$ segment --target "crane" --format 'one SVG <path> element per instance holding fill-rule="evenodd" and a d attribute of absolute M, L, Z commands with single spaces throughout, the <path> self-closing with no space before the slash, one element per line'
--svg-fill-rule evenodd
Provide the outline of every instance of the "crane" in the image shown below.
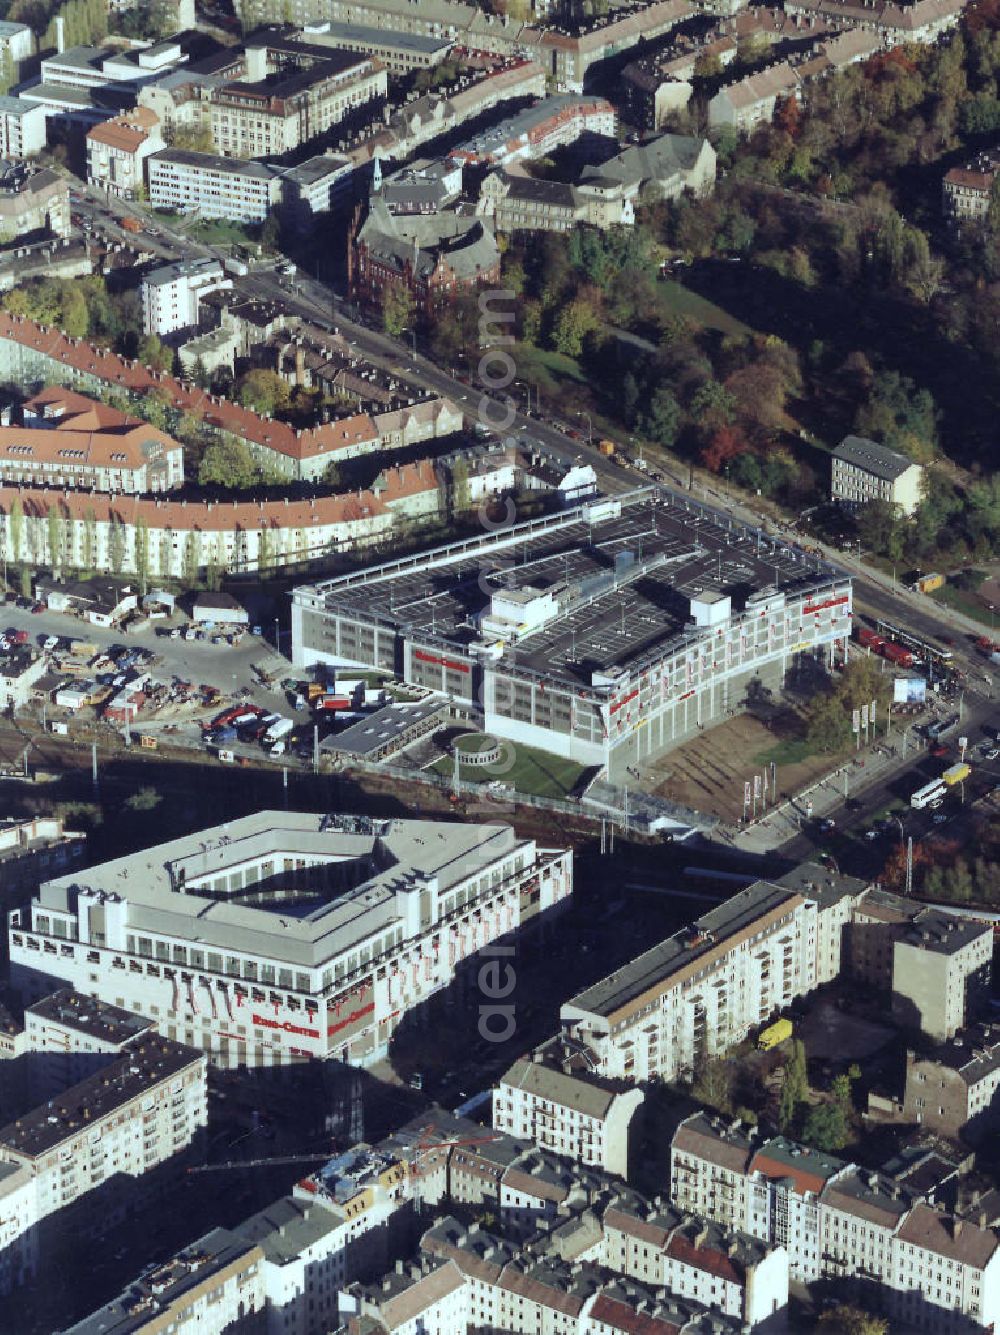
<path fill-rule="evenodd" d="M 335 1148 L 306 1154 L 301 1154 L 244 1160 L 227 1161 L 220 1163 L 189 1166 L 186 1171 L 189 1174 L 260 1167 L 287 1165 L 298 1163 L 313 1162 L 330 1159 L 336 1152 Z"/>

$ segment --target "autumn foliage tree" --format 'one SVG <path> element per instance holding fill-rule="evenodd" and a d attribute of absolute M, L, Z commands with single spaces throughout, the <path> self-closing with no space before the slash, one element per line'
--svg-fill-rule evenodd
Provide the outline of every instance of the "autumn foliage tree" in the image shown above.
<path fill-rule="evenodd" d="M 700 459 L 704 467 L 714 474 L 720 474 L 727 463 L 747 452 L 750 448 L 747 438 L 739 426 L 724 426 L 717 429 L 701 452 Z"/>

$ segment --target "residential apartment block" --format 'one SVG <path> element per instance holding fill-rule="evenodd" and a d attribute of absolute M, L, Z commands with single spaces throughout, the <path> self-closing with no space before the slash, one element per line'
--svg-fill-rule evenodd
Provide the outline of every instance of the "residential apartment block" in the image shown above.
<path fill-rule="evenodd" d="M 569 1055 L 562 1055 L 557 1041 L 516 1062 L 501 1079 L 493 1098 L 493 1126 L 498 1130 L 589 1166 L 598 1167 L 623 1177 L 628 1177 L 630 1152 L 638 1133 L 637 1124 L 645 1095 L 636 1087 L 616 1089 L 611 1082 L 599 1080 L 580 1070 L 574 1070 Z"/>
<path fill-rule="evenodd" d="M 47 168 L 39 169 L 28 168 L 23 162 L 0 162 L 0 243 L 6 244 L 32 233 L 49 234 L 59 237 L 68 236 L 70 229 L 69 188 L 66 178 Z"/>
<path fill-rule="evenodd" d="M 584 1044 L 599 1075 L 640 1081 L 656 1076 L 670 1081 L 694 1070 L 705 1058 L 723 1053 L 776 1013 L 816 987 L 817 903 L 800 894 L 762 881 L 744 891 L 561 1006 L 562 1033 L 568 1041 Z"/>
<path fill-rule="evenodd" d="M 18 97 L 0 95 L 0 158 L 27 158 L 41 151 L 46 146 L 46 114 L 43 106 Z"/>
<path fill-rule="evenodd" d="M 993 194 L 993 188 L 1000 170 L 1000 154 L 982 153 L 965 165 L 951 168 L 944 176 L 942 186 L 944 216 L 958 225 L 968 222 L 984 223 L 988 217 Z"/>
<path fill-rule="evenodd" d="M 145 187 L 145 166 L 147 159 L 164 145 L 158 117 L 150 109 L 140 106 L 91 128 L 86 135 L 87 182 L 121 198 L 133 199 Z"/>
<path fill-rule="evenodd" d="M 990 926 L 933 909 L 877 889 L 866 894 L 854 911 L 848 935 L 850 974 L 874 989 L 891 995 L 892 1011 L 898 1023 L 912 1030 L 920 1030 L 936 1042 L 945 1042 L 980 1015 L 988 999 L 994 936 Z"/>
<path fill-rule="evenodd" d="M 170 1331 L 175 1335 L 226 1335 L 237 1330 L 248 1335 L 264 1335 L 268 1329 L 263 1278 L 264 1254 L 260 1247 L 229 1230 L 217 1227 L 163 1264 L 149 1268 L 118 1297 L 66 1330 L 62 1335 L 132 1335 L 136 1332 Z"/>
<path fill-rule="evenodd" d="M 180 149 L 169 148 L 153 154 L 148 161 L 149 199 L 153 207 L 200 215 L 204 218 L 228 218 L 241 223 L 261 224 L 281 198 L 281 182 L 276 170 L 264 163 L 234 159 Z"/>
<path fill-rule="evenodd" d="M 901 1329 L 959 1331 L 990 1326 L 1000 1317 L 1000 1240 L 994 1230 L 952 1217 L 903 1181 L 883 1173 L 871 1172 L 781 1138 L 766 1140 L 736 1124 L 698 1112 L 680 1124 L 671 1147 L 671 1198 L 675 1208 L 694 1211 L 787 1250 L 791 1279 L 806 1283 L 821 1279 L 836 1280 L 838 1297 L 884 1306 Z"/>
<path fill-rule="evenodd" d="M 41 391 L 24 402 L 22 426 L 0 426 L 0 483 L 94 490 L 115 494 L 135 494 L 167 491 L 184 484 L 183 447 L 160 430 L 83 395 L 55 386 Z"/>
<path fill-rule="evenodd" d="M 293 150 L 323 134 L 368 103 L 386 98 L 388 88 L 386 67 L 372 57 L 284 40 L 276 35 L 267 35 L 246 45 L 244 78 L 212 90 L 209 108 L 209 121 L 215 150 L 225 157 L 252 158 L 276 156 Z"/>
<path fill-rule="evenodd" d="M 832 454 L 831 500 L 846 509 L 854 511 L 870 501 L 879 500 L 898 506 L 903 515 L 912 516 L 923 497 L 923 467 L 904 455 L 866 438 L 851 435 L 846 437 Z"/>
<path fill-rule="evenodd" d="M 221 261 L 209 258 L 175 262 L 155 268 L 144 275 L 140 290 L 143 312 L 144 333 L 163 336 L 194 327 L 198 324 L 199 300 L 210 292 L 232 287 L 232 281 L 226 277 Z"/>
<path fill-rule="evenodd" d="M 100 1228 L 113 1224 L 123 1196 L 114 1183 L 121 1178 L 139 1179 L 183 1152 L 194 1142 L 207 1122 L 206 1058 L 196 1051 L 148 1032 L 140 1032 L 121 1052 L 89 1076 L 0 1129 L 0 1226 L 7 1241 L 8 1262 L 0 1267 L 0 1281 L 12 1286 L 27 1281 L 39 1260 L 38 1235 L 44 1220 L 58 1228 L 79 1217 L 94 1192 L 103 1191 Z"/>
<path fill-rule="evenodd" d="M 987 1024 L 965 1028 L 930 1053 L 907 1051 L 905 1081 L 900 1111 L 904 1120 L 917 1123 L 948 1137 L 979 1142 L 996 1127 L 1000 1114 L 997 1092 L 1000 1087 L 1000 1031 Z"/>
<path fill-rule="evenodd" d="M 26 915 L 11 919 L 11 968 L 26 995 L 37 996 L 66 983 L 158 1020 L 166 1033 L 213 1054 L 222 1065 L 277 1065 L 304 1057 L 332 1057 L 361 1065 L 380 1059 L 407 1010 L 451 983 L 463 962 L 499 938 L 554 917 L 568 906 L 572 887 L 572 855 L 517 838 L 510 827 L 264 812 L 43 884 Z M 281 919 L 267 902 L 241 903 L 250 886 L 255 901 L 300 902 L 303 915 Z"/>

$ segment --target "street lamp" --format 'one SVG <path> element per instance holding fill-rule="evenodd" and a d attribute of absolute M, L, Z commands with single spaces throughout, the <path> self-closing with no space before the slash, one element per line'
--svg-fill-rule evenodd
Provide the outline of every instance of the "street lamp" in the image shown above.
<path fill-rule="evenodd" d="M 275 638 L 275 646 L 280 654 L 280 641 L 279 618 L 275 616 L 274 620 Z"/>
<path fill-rule="evenodd" d="M 900 834 L 900 846 L 903 846 L 905 838 L 905 832 L 902 820 L 897 816 L 890 816 L 890 819 L 894 821 L 898 825 Z"/>
<path fill-rule="evenodd" d="M 593 430 L 592 419 L 590 413 L 582 410 L 577 413 L 577 417 L 584 417 L 587 419 L 588 429 L 588 446 L 592 445 Z"/>
<path fill-rule="evenodd" d="M 414 359 L 417 355 L 417 351 L 416 330 L 406 327 L 405 327 L 399 331 L 401 334 L 406 333 L 410 333 L 412 341 L 412 348 Z"/>

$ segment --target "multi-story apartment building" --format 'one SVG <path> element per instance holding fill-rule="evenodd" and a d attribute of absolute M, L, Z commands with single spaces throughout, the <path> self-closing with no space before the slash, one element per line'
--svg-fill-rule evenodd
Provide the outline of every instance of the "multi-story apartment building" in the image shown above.
<path fill-rule="evenodd" d="M 493 1096 L 493 1124 L 496 1129 L 572 1159 L 626 1177 L 644 1094 L 637 1087 L 616 1088 L 613 1083 L 590 1076 L 586 1069 L 574 1069 L 568 1052 L 564 1054 L 558 1039 L 528 1057 L 520 1059 L 504 1074 Z"/>
<path fill-rule="evenodd" d="M 68 236 L 70 229 L 69 188 L 66 179 L 48 168 L 38 169 L 27 168 L 22 161 L 5 161 L 0 166 L 0 243 L 7 244 L 31 233 L 49 233 L 59 237 Z"/>
<path fill-rule="evenodd" d="M 22 426 L 0 426 L 0 483 L 95 490 L 111 494 L 137 494 L 169 491 L 184 484 L 183 447 L 161 430 L 101 403 L 55 385 L 41 391 L 24 402 Z"/>
<path fill-rule="evenodd" d="M 279 1064 L 303 1057 L 332 1057 L 361 1064 L 380 1058 L 406 1011 L 450 983 L 465 960 L 498 939 L 567 908 L 572 886 L 571 854 L 518 839 L 510 827 L 264 812 L 43 884 L 25 918 L 11 922 L 11 961 L 19 986 L 35 997 L 65 982 L 158 1020 L 167 1033 L 210 1052 L 222 1064 Z M 275 910 L 294 900 L 302 914 L 283 918 Z"/>
<path fill-rule="evenodd" d="M 36 1245 L 31 1236 L 47 1219 L 56 1229 L 81 1215 L 93 1193 L 101 1191 L 100 1224 L 103 1229 L 114 1223 L 127 1197 L 115 1184 L 123 1179 L 139 1179 L 188 1149 L 207 1123 L 206 1059 L 200 1052 L 144 1031 L 94 1073 L 0 1129 L 0 1198 L 14 1191 L 18 1235 L 8 1237 L 8 1246 L 19 1250 L 19 1260 L 4 1269 L 4 1277 L 11 1285 L 26 1277 Z M 28 1175 L 10 1173 L 8 1165 Z"/>
<path fill-rule="evenodd" d="M 988 217 L 995 183 L 1000 169 L 1000 154 L 982 153 L 965 165 L 953 167 L 945 174 L 942 184 L 943 200 L 943 211 L 946 218 L 958 225 L 967 222 L 983 223 Z"/>
<path fill-rule="evenodd" d="M 831 500 L 845 509 L 855 510 L 872 501 L 879 500 L 898 507 L 903 515 L 912 516 L 923 497 L 923 467 L 904 455 L 869 439 L 851 435 L 845 438 L 832 454 Z"/>
<path fill-rule="evenodd" d="M 0 1160 L 0 1294 L 5 1295 L 31 1281 L 39 1267 L 40 1255 L 38 1228 L 39 1219 L 37 1180 L 30 1166 Z"/>
<path fill-rule="evenodd" d="M 388 86 L 386 67 L 372 57 L 281 40 L 278 36 L 267 36 L 246 46 L 244 79 L 215 88 L 210 95 L 209 122 L 215 151 L 226 157 L 253 158 L 277 156 L 298 148 L 337 125 L 366 104 L 386 98 Z"/>
<path fill-rule="evenodd" d="M 600 1075 L 642 1081 L 655 1075 L 670 1081 L 694 1070 L 704 1058 L 723 1053 L 776 1013 L 816 987 L 817 905 L 800 894 L 761 881 L 563 1004 L 561 1011 L 562 1032 L 569 1041 L 585 1044 Z"/>
<path fill-rule="evenodd" d="M 139 106 L 91 128 L 86 135 L 87 179 L 89 184 L 97 186 L 121 198 L 133 199 L 145 183 L 145 164 L 150 155 L 163 148 L 164 142 L 158 117 L 147 107 Z"/>
<path fill-rule="evenodd" d="M 840 1294 L 883 1305 L 907 1329 L 962 1331 L 994 1323 L 1000 1310 L 1000 1239 L 993 1230 L 951 1217 L 904 1182 L 883 1173 L 871 1172 L 780 1138 L 768 1140 L 700 1112 L 682 1122 L 673 1138 L 671 1150 L 671 1198 L 676 1208 L 692 1210 L 787 1250 L 791 1278 L 803 1283 L 835 1279 Z"/>
<path fill-rule="evenodd" d="M 40 152 L 46 145 L 46 112 L 43 106 L 18 97 L 5 95 L 0 98 L 0 157 L 22 159 Z"/>
<path fill-rule="evenodd" d="M 788 1256 L 783 1245 L 774 1245 L 699 1217 L 654 1205 L 637 1193 L 625 1193 L 607 1206 L 600 1217 L 602 1239 L 596 1259 L 613 1271 L 665 1289 L 680 1298 L 691 1299 L 745 1322 L 748 1327 L 773 1320 L 788 1304 Z"/>
<path fill-rule="evenodd" d="M 281 193 L 285 214 L 300 231 L 308 231 L 320 221 L 318 215 L 334 212 L 349 206 L 353 199 L 354 183 L 354 166 L 350 159 L 333 154 L 323 154 L 309 158 L 295 166 L 284 169 L 281 173 Z"/>
<path fill-rule="evenodd" d="M 164 336 L 197 326 L 199 300 L 210 292 L 231 288 L 233 283 L 226 277 L 221 261 L 209 258 L 175 262 L 155 268 L 144 275 L 140 290 L 143 312 L 144 333 Z"/>
<path fill-rule="evenodd" d="M 62 989 L 25 1008 L 24 1023 L 29 1088 L 33 1102 L 40 1103 L 85 1080 L 120 1056 L 144 1034 L 152 1035 L 156 1025 L 153 1020 L 69 989 Z"/>
<path fill-rule="evenodd" d="M 617 112 L 605 98 L 564 95 L 547 98 L 467 140 L 452 151 L 451 156 L 455 161 L 468 165 L 501 167 L 514 162 L 546 156 L 559 148 L 572 144 L 585 135 L 602 138 L 614 143 L 617 127 Z"/>
<path fill-rule="evenodd" d="M 245 161 L 181 149 L 168 148 L 151 155 L 148 164 L 149 199 L 154 207 L 195 214 L 207 218 L 229 218 L 241 223 L 258 224 L 263 222 L 281 198 L 281 180 L 277 171 L 263 162 Z"/>
<path fill-rule="evenodd" d="M 979 1016 L 988 998 L 993 936 L 990 925 L 956 917 L 874 888 L 854 907 L 849 933 L 849 968 L 852 975 L 876 990 L 891 994 L 893 1014 L 907 1028 L 918 1029 L 937 1042 L 944 1042 Z"/>
<path fill-rule="evenodd" d="M 948 1042 L 927 1053 L 908 1050 L 903 1094 L 900 1111 L 904 1120 L 918 1123 L 949 1138 L 961 1137 L 978 1142 L 997 1125 L 1000 1109 L 997 1092 L 1000 1087 L 1000 1033 L 994 1026 L 986 1024 L 963 1029 Z"/>
<path fill-rule="evenodd" d="M 265 1335 L 269 1329 L 263 1279 L 264 1257 L 261 1247 L 229 1230 L 216 1228 L 164 1263 L 147 1270 L 118 1297 L 66 1330 L 63 1335 L 133 1335 L 169 1331 L 174 1335 L 224 1335 L 237 1330 L 246 1335 Z"/>

